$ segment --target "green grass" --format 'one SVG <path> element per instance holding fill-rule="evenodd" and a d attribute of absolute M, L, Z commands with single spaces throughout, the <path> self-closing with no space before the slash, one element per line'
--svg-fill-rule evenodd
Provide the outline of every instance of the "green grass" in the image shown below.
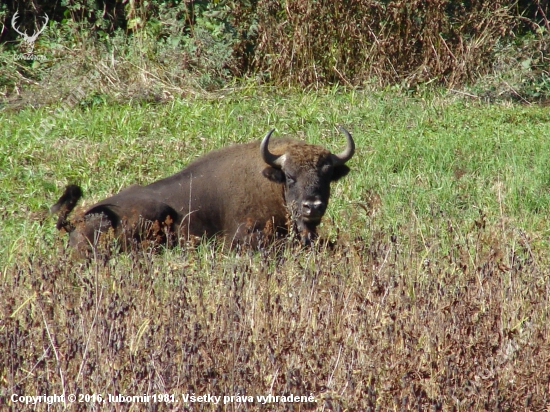
<path fill-rule="evenodd" d="M 335 195 L 328 215 L 347 231 L 354 228 L 340 218 L 355 209 L 354 202 L 364 203 L 374 193 L 381 201 L 377 218 L 394 227 L 407 223 L 412 213 L 422 222 L 440 210 L 453 218 L 470 221 L 476 218 L 480 210 L 495 220 L 505 216 L 528 230 L 535 229 L 547 234 L 546 215 L 550 201 L 550 173 L 547 164 L 550 148 L 546 141 L 550 128 L 547 108 L 494 105 L 470 105 L 463 101 L 432 99 L 425 101 L 392 95 L 377 95 L 364 92 L 274 95 L 253 90 L 207 99 L 177 100 L 168 105 L 98 106 L 81 110 L 77 108 L 65 111 L 45 134 L 39 124 L 54 113 L 54 108 L 21 111 L 15 114 L 1 113 L 0 170 L 0 200 L 4 219 L 0 252 L 5 251 L 23 227 L 27 227 L 29 214 L 44 212 L 57 198 L 67 183 L 75 182 L 83 186 L 86 202 L 96 201 L 135 183 L 145 184 L 178 171 L 199 155 L 228 144 L 260 139 L 270 127 L 277 127 L 276 134 L 296 136 L 337 150 L 343 141 L 334 127 L 337 123 L 347 125 L 357 141 L 358 152 L 351 164 L 354 170 L 351 176 L 335 186 Z M 50 233 L 52 224 L 42 229 Z"/>
<path fill-rule="evenodd" d="M 159 390 L 181 393 L 250 394 L 313 393 L 319 402 L 304 409 L 348 410 L 427 408 L 452 410 L 537 408 L 547 403 L 549 296 L 550 173 L 549 168 L 550 109 L 541 106 L 483 105 L 447 96 L 415 98 L 390 93 L 359 91 L 279 94 L 270 89 L 244 89 L 214 96 L 175 100 L 168 104 L 99 105 L 65 111 L 46 134 L 35 132 L 55 108 L 0 113 L 0 276 L 1 314 L 0 344 L 12 349 L 0 356 L 0 379 L 9 389 L 18 384 L 22 394 L 69 391 L 139 394 Z M 284 250 L 279 253 L 236 254 L 206 243 L 195 249 L 177 249 L 158 254 L 113 255 L 109 261 L 97 260 L 88 265 L 71 260 L 47 210 L 57 200 L 67 182 L 82 184 L 86 206 L 135 183 L 146 184 L 180 170 L 197 156 L 232 143 L 259 139 L 273 126 L 278 136 L 291 135 L 338 150 L 344 141 L 334 126 L 343 123 L 356 139 L 357 153 L 350 163 L 353 172 L 333 186 L 333 195 L 320 232 L 338 241 L 336 250 Z M 51 339 L 55 339 L 61 368 L 52 353 Z M 38 361 L 46 350 L 46 362 Z"/>

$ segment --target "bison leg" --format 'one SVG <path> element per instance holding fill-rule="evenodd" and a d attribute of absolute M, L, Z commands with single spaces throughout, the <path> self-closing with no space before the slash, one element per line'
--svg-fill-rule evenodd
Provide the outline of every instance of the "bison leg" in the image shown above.
<path fill-rule="evenodd" d="M 112 222 L 106 214 L 102 213 L 95 213 L 91 214 L 87 214 L 73 224 L 75 229 L 70 232 L 69 244 L 80 256 L 88 256 L 97 246 L 101 236 L 109 231 L 113 226 Z"/>
<path fill-rule="evenodd" d="M 108 232 L 112 227 L 114 235 L 119 242 L 122 249 L 127 250 L 135 245 L 142 245 L 146 243 L 174 245 L 175 229 L 179 220 L 178 213 L 170 206 L 162 202 L 152 199 L 148 196 L 131 196 L 111 202 L 107 199 L 86 212 L 84 225 L 80 231 L 81 238 L 76 239 L 77 243 L 85 239 L 92 245 L 96 245 L 99 237 L 103 233 Z"/>

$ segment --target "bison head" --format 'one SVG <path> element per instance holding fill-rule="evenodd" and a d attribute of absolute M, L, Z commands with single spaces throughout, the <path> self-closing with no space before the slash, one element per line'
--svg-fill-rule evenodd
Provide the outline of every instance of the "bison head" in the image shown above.
<path fill-rule="evenodd" d="M 327 208 L 330 194 L 330 183 L 346 175 L 350 169 L 345 164 L 354 154 L 355 146 L 352 136 L 346 129 L 340 127 L 347 140 L 347 145 L 344 151 L 339 154 L 333 154 L 324 148 L 319 146 L 306 144 L 302 142 L 289 142 L 285 147 L 284 153 L 276 155 L 268 150 L 269 140 L 274 130 L 269 131 L 262 141 L 260 147 L 261 155 L 264 161 L 270 166 L 263 171 L 263 175 L 274 182 L 284 184 L 285 201 L 294 225 L 304 244 L 308 244 L 316 234 L 316 229 Z"/>

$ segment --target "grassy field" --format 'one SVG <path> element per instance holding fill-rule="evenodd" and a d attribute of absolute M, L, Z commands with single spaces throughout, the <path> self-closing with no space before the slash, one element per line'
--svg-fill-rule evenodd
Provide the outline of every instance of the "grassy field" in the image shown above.
<path fill-rule="evenodd" d="M 276 93 L 270 89 L 245 89 L 207 97 L 195 97 L 164 104 L 60 106 L 0 113 L 0 404 L 23 411 L 19 396 L 77 394 L 78 410 L 332 410 L 336 411 L 401 410 L 548 410 L 550 406 L 550 223 L 547 218 L 550 207 L 550 107 L 485 104 L 452 96 L 409 97 L 389 92 Z M 177 171 L 201 154 L 229 144 L 259 139 L 273 126 L 277 136 L 294 136 L 338 150 L 344 142 L 336 126 L 341 123 L 353 134 L 358 148 L 347 177 L 333 185 L 333 196 L 319 232 L 337 242 L 334 250 L 289 248 L 255 253 L 226 252 L 213 243 L 152 254 L 145 250 L 86 262 L 73 260 L 48 211 L 68 182 L 82 185 L 85 207 L 134 183 L 147 184 Z M 92 396 L 173 394 L 177 403 L 99 403 Z M 264 404 L 257 397 L 303 395 L 299 403 L 280 398 Z M 208 395 L 222 396 L 219 402 L 182 396 Z M 43 402 L 27 410 L 47 410 Z M 61 411 L 62 403 L 49 406 Z"/>

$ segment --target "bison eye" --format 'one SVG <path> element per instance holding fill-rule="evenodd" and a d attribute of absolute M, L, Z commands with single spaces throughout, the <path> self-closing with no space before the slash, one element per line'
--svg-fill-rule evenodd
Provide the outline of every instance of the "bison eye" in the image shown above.
<path fill-rule="evenodd" d="M 332 169 L 333 169 L 332 165 L 324 165 L 321 170 L 322 175 L 327 176 L 328 176 L 332 173 Z"/>
<path fill-rule="evenodd" d="M 296 180 L 294 176 L 287 174 L 286 177 L 287 184 L 292 185 L 296 183 Z"/>

